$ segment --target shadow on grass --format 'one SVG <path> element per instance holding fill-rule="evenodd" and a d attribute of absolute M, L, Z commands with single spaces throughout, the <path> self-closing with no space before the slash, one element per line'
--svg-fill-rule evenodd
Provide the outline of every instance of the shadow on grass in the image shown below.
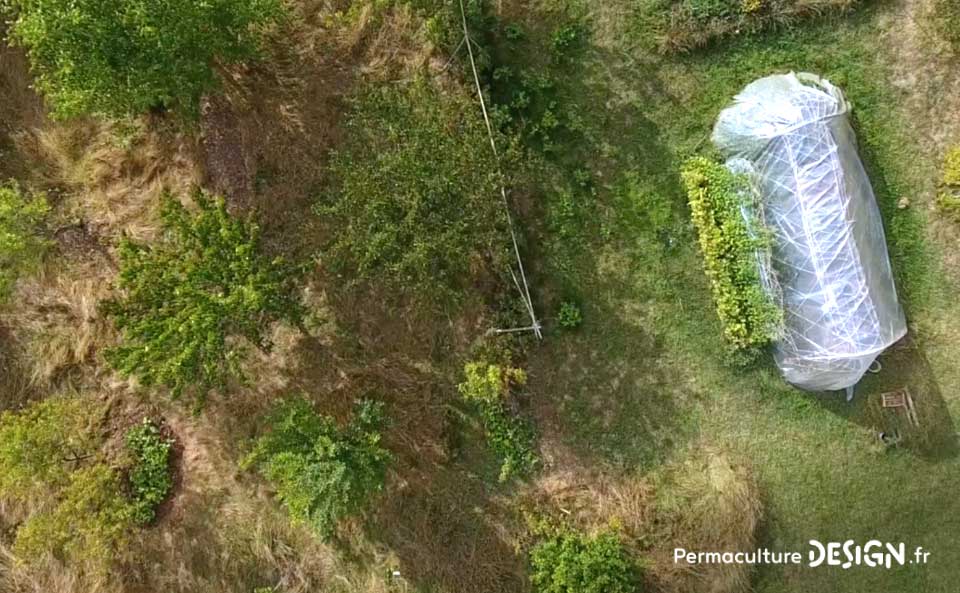
<path fill-rule="evenodd" d="M 851 404 L 835 394 L 812 396 L 827 409 L 852 422 L 877 432 L 890 434 L 899 433 L 900 440 L 896 447 L 928 460 L 940 461 L 956 457 L 960 450 L 956 430 L 933 371 L 921 347 L 909 335 L 878 358 L 882 370 L 876 373 L 868 373 L 857 386 L 855 399 Z M 882 408 L 882 394 L 906 388 L 913 400 L 917 424 L 912 422 L 903 408 Z"/>

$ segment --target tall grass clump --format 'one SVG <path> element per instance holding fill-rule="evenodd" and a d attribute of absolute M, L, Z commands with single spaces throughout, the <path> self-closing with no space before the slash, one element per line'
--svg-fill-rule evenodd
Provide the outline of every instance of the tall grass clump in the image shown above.
<path fill-rule="evenodd" d="M 735 593 L 750 590 L 751 566 L 741 564 L 721 564 L 706 566 L 694 572 L 676 564 L 671 555 L 673 548 L 694 542 L 702 550 L 738 552 L 753 552 L 756 547 L 759 527 L 764 515 L 763 505 L 757 484 L 750 467 L 720 450 L 708 447 L 696 447 L 684 458 L 663 468 L 657 479 L 654 509 L 660 531 L 654 535 L 661 543 L 651 569 L 663 590 L 672 593 L 682 593 L 708 591 L 716 593 Z"/>
<path fill-rule="evenodd" d="M 752 33 L 780 26 L 790 26 L 800 21 L 829 13 L 847 13 L 861 4 L 863 0 L 677 0 L 666 6 L 659 37 L 659 50 L 665 53 L 686 52 L 726 37 Z"/>
<path fill-rule="evenodd" d="M 956 50 L 960 51 L 960 4 L 954 0 L 937 0 L 934 5 L 934 18 L 938 29 L 942 37 L 948 41 Z"/>
<path fill-rule="evenodd" d="M 37 267 L 49 242 L 43 235 L 42 228 L 49 211 L 49 207 L 44 196 L 26 194 L 16 183 L 11 182 L 0 185 L 0 302 L 8 298 L 18 277 L 23 274 Z"/>

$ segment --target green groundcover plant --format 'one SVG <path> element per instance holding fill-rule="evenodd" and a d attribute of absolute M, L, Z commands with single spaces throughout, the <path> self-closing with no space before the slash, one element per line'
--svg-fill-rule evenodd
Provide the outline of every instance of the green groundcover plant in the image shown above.
<path fill-rule="evenodd" d="M 123 116 L 161 107 L 196 113 L 200 95 L 217 86 L 217 67 L 256 57 L 261 29 L 279 20 L 283 13 L 281 0 L 0 0 L 4 14 L 11 20 L 10 39 L 25 48 L 36 78 L 36 86 L 50 101 L 55 115 L 66 117 L 89 113 Z"/>
<path fill-rule="evenodd" d="M 209 388 L 222 388 L 230 375 L 242 376 L 240 365 L 247 343 L 267 351 L 271 346 L 265 334 L 274 322 L 282 321 L 301 326 L 305 312 L 300 300 L 299 288 L 304 269 L 281 258 L 268 258 L 263 252 L 257 224 L 228 215 L 223 199 L 214 200 L 199 190 L 193 197 L 199 211 L 194 214 L 168 195 L 163 199 L 162 217 L 166 237 L 156 244 L 140 244 L 127 239 L 120 246 L 120 297 L 104 302 L 103 308 L 123 334 L 123 343 L 108 352 L 106 357 L 121 374 L 136 376 L 146 385 L 167 385 L 177 397 L 188 388 L 195 388 L 202 398 Z"/>
<path fill-rule="evenodd" d="M 172 490 L 173 478 L 170 469 L 170 463 L 173 441 L 162 434 L 160 428 L 147 418 L 142 423 L 129 430 L 125 438 L 126 447 L 132 459 L 128 475 L 132 501 L 132 513 L 135 521 L 140 524 L 147 524 L 153 521 L 156 516 L 156 509 Z"/>

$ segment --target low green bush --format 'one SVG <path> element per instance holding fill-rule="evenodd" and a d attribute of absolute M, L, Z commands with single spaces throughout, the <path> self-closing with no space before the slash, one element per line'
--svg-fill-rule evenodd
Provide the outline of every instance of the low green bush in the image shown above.
<path fill-rule="evenodd" d="M 5 184 L 0 184 L 0 302 L 8 298 L 18 277 L 36 268 L 49 244 L 48 240 L 43 237 L 42 228 L 50 209 L 43 195 L 26 195 L 16 183 L 10 182 Z"/>
<path fill-rule="evenodd" d="M 715 304 L 727 340 L 735 349 L 743 352 L 754 351 L 767 345 L 776 335 L 781 317 L 780 311 L 762 286 L 756 252 L 765 246 L 765 240 L 758 236 L 752 236 L 740 208 L 752 194 L 744 179 L 733 174 L 722 165 L 706 158 L 696 157 L 686 162 L 681 173 L 687 193 L 693 221 L 697 229 L 707 275 L 711 282 Z"/>
<path fill-rule="evenodd" d="M 642 590 L 639 578 L 639 570 L 623 546 L 617 534 L 611 531 L 602 532 L 592 537 L 572 530 L 563 530 L 537 544 L 529 554 L 532 567 L 531 578 L 536 593 L 638 593 Z"/>
<path fill-rule="evenodd" d="M 162 216 L 165 238 L 157 244 L 140 244 L 126 238 L 120 245 L 120 297 L 103 302 L 103 308 L 123 334 L 122 344 L 106 353 L 107 360 L 123 375 L 136 376 L 145 385 L 167 385 L 177 397 L 187 389 L 195 389 L 202 399 L 209 389 L 224 387 L 229 376 L 242 376 L 241 363 L 248 343 L 267 351 L 271 345 L 265 334 L 274 322 L 281 321 L 300 326 L 306 313 L 298 295 L 304 268 L 282 259 L 265 256 L 257 224 L 228 215 L 223 199 L 214 200 L 199 190 L 193 197 L 199 210 L 194 214 L 169 195 L 163 197 Z"/>
<path fill-rule="evenodd" d="M 509 257 L 509 238 L 500 187 L 502 180 L 475 97 L 464 91 L 452 90 L 441 92 L 430 82 L 420 80 L 405 86 L 392 85 L 370 90 L 354 102 L 345 122 L 345 141 L 331 159 L 332 193 L 317 204 L 317 213 L 325 217 L 335 237 L 331 247 L 334 264 L 363 278 L 373 278 L 396 289 L 438 301 L 450 300 L 459 295 L 478 268 L 501 273 Z M 512 151 L 508 139 L 497 133 L 504 171 L 509 171 Z"/>
<path fill-rule="evenodd" d="M 500 460 L 501 465 L 499 478 L 501 482 L 530 474 L 540 462 L 534 450 L 535 433 L 529 422 L 511 413 L 506 402 L 512 388 L 523 386 L 526 382 L 526 374 L 522 369 L 503 367 L 492 364 L 474 362 L 465 365 L 465 379 L 458 387 L 463 398 L 477 407 L 481 418 L 488 443 Z"/>
<path fill-rule="evenodd" d="M 943 177 L 943 185 L 960 189 L 960 145 L 949 150 L 945 158 Z"/>
<path fill-rule="evenodd" d="M 940 212 L 955 222 L 960 222 L 960 145 L 948 151 L 944 163 L 942 180 L 940 189 L 936 200 L 936 204 Z"/>
<path fill-rule="evenodd" d="M 101 452 L 104 438 L 97 426 L 103 408 L 80 398 L 57 397 L 34 403 L 16 412 L 6 412 L 0 415 L 0 500 L 27 510 L 27 517 L 16 530 L 13 552 L 25 562 L 40 561 L 49 553 L 94 570 L 103 570 L 122 547 L 133 524 L 133 508 L 123 491 L 121 478 Z"/>
<path fill-rule="evenodd" d="M 102 440 L 91 426 L 99 409 L 78 398 L 56 397 L 37 402 L 15 412 L 9 411 L 0 414 L 0 497 L 10 500 L 25 502 L 32 499 L 38 499 L 68 483 L 72 460 L 86 459 L 98 449 Z"/>
<path fill-rule="evenodd" d="M 128 534 L 134 525 L 131 505 L 123 495 L 121 477 L 105 463 L 97 463 L 77 470 L 71 474 L 68 484 L 57 492 L 56 503 L 33 514 L 17 529 L 13 550 L 18 557 L 28 561 L 34 561 L 49 553 L 67 558 L 75 563 L 90 564 L 102 571 L 124 545 Z"/>
<path fill-rule="evenodd" d="M 574 302 L 566 301 L 561 304 L 558 314 L 558 323 L 562 328 L 570 330 L 578 328 L 583 323 L 582 313 L 580 307 Z"/>
<path fill-rule="evenodd" d="M 142 423 L 127 432 L 125 440 L 127 449 L 132 458 L 131 466 L 128 471 L 128 476 L 133 504 L 132 511 L 134 520 L 140 524 L 148 524 L 154 520 L 157 507 L 169 494 L 173 486 L 173 481 L 170 465 L 170 459 L 173 441 L 162 434 L 158 426 L 147 418 Z"/>
<path fill-rule="evenodd" d="M 384 422 L 382 404 L 364 401 L 357 404 L 353 420 L 342 428 L 331 417 L 319 415 L 307 399 L 300 397 L 282 401 L 266 421 L 269 431 L 255 442 L 253 449 L 241 464 L 243 468 L 256 467 L 276 489 L 277 497 L 286 508 L 294 521 L 311 525 L 322 537 L 330 537 L 339 519 L 359 513 L 384 486 L 386 469 L 391 457 L 381 443 L 381 432 Z"/>

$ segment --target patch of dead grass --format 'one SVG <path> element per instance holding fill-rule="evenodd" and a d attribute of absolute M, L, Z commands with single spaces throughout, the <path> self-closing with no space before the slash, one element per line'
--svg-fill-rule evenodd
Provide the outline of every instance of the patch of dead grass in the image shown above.
<path fill-rule="evenodd" d="M 736 593 L 750 590 L 751 567 L 747 565 L 727 564 L 704 565 L 693 568 L 673 563 L 672 550 L 677 547 L 692 550 L 732 552 L 756 550 L 757 531 L 763 516 L 763 507 L 755 480 L 749 467 L 728 452 L 709 446 L 701 446 L 691 450 L 685 458 L 667 467 L 657 488 L 656 512 L 661 531 L 655 536 L 660 543 L 651 553 L 651 572 L 667 593 Z"/>
<path fill-rule="evenodd" d="M 4 321 L 11 329 L 12 339 L 19 347 L 30 383 L 39 388 L 51 388 L 67 377 L 93 369 L 98 351 L 115 339 L 113 326 L 98 312 L 98 303 L 110 293 L 110 277 L 94 266 L 83 266 L 58 273 L 49 266 L 35 276 L 21 280 L 7 310 L 2 315 Z"/>

